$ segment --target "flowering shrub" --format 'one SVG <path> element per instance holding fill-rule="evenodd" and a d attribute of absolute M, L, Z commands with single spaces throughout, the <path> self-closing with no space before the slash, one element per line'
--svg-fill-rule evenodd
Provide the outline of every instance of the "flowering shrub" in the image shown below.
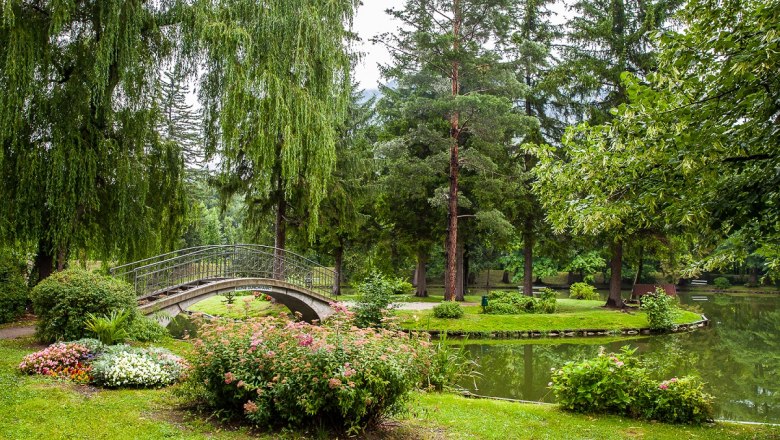
<path fill-rule="evenodd" d="M 550 386 L 562 408 L 568 410 L 578 412 L 611 413 L 622 413 L 633 404 L 633 391 L 639 388 L 646 375 L 643 369 L 639 368 L 638 360 L 633 356 L 633 351 L 624 346 L 622 353 L 605 355 L 601 352 L 598 357 L 580 362 L 569 362 L 554 372 Z"/>
<path fill-rule="evenodd" d="M 646 312 L 650 328 L 655 330 L 666 331 L 673 329 L 675 325 L 674 321 L 679 312 L 677 305 L 677 301 L 674 297 L 667 295 L 663 289 L 659 287 L 655 292 L 651 294 L 643 295 L 641 299 L 641 309 Z"/>
<path fill-rule="evenodd" d="M 19 366 L 20 371 L 29 374 L 34 374 L 45 375 L 60 378 L 66 378 L 75 380 L 79 382 L 87 382 L 90 380 L 89 373 L 90 369 L 88 362 L 92 356 L 88 348 L 83 345 L 76 343 L 56 343 L 40 351 L 25 356 Z"/>
<path fill-rule="evenodd" d="M 572 284 L 569 289 L 570 293 L 569 297 L 572 299 L 587 300 L 597 300 L 601 298 L 593 286 L 587 283 L 582 282 L 578 282 Z"/>
<path fill-rule="evenodd" d="M 712 418 L 712 396 L 703 392 L 703 383 L 698 379 L 693 377 L 673 378 L 660 383 L 650 378 L 647 370 L 634 355 L 634 351 L 624 347 L 620 353 L 605 354 L 602 350 L 597 357 L 579 362 L 569 362 L 559 369 L 553 369 L 552 381 L 548 384 L 562 408 L 571 411 L 585 413 L 610 413 L 646 419 L 677 423 L 692 423 L 699 424 Z"/>
<path fill-rule="evenodd" d="M 654 385 L 653 390 L 654 401 L 652 419 L 673 423 L 687 423 L 700 424 L 711 419 L 713 414 L 712 405 L 713 397 L 703 391 L 704 383 L 697 377 L 684 377 L 679 379 L 673 378 Z"/>
<path fill-rule="evenodd" d="M 100 355 L 96 358 L 92 365 L 93 380 L 99 385 L 109 387 L 157 387 L 169 385 L 180 379 L 188 369 L 188 365 L 184 360 L 161 348 L 135 348 L 125 345 L 110 346 Z"/>
<path fill-rule="evenodd" d="M 433 308 L 433 315 L 437 318 L 444 318 L 455 319 L 463 317 L 464 311 L 460 304 L 452 301 L 446 301 L 438 305 Z"/>
<path fill-rule="evenodd" d="M 317 326 L 270 317 L 238 323 L 232 322 L 207 324 L 201 330 L 201 339 L 195 342 L 197 354 L 192 377 L 195 382 L 203 385 L 201 399 L 211 406 L 237 415 L 241 414 L 252 423 L 266 427 L 328 426 L 338 431 L 356 432 L 397 409 L 408 392 L 419 384 L 431 365 L 432 351 L 429 342 L 398 332 L 380 329 L 359 329 L 337 314 L 324 325 Z"/>

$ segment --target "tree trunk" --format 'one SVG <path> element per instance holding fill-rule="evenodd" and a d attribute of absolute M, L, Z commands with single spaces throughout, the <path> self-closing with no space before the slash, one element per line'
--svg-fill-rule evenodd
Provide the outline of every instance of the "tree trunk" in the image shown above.
<path fill-rule="evenodd" d="M 41 239 L 38 244 L 38 250 L 34 260 L 32 272 L 33 274 L 37 273 L 37 280 L 31 280 L 31 286 L 50 276 L 53 273 L 54 269 L 55 260 L 51 250 L 51 245 L 47 240 Z"/>
<path fill-rule="evenodd" d="M 524 295 L 529 296 L 533 296 L 533 238 L 531 233 L 527 230 L 523 232 L 524 262 L 523 291 Z"/>
<path fill-rule="evenodd" d="M 465 301 L 465 281 L 464 264 L 464 260 L 465 246 L 460 239 L 456 247 L 456 263 L 457 267 L 455 293 L 455 301 Z"/>
<path fill-rule="evenodd" d="M 420 297 L 427 297 L 428 295 L 427 291 L 426 272 L 426 265 L 428 256 L 427 251 L 419 250 L 417 252 L 417 262 L 415 271 L 417 280 L 416 286 L 416 291 L 415 296 Z"/>
<path fill-rule="evenodd" d="M 277 203 L 274 227 L 275 232 L 274 251 L 274 279 L 283 280 L 285 276 L 284 257 L 284 253 L 286 237 L 286 224 L 285 220 L 286 202 L 283 196 L 281 196 Z"/>
<path fill-rule="evenodd" d="M 759 268 L 755 267 L 751 267 L 750 269 L 749 267 L 749 273 L 748 284 L 753 287 L 758 286 L 759 282 Z"/>
<path fill-rule="evenodd" d="M 502 276 L 501 283 L 508 284 L 510 283 L 509 275 L 509 271 L 505 270 L 504 269 Z"/>
<path fill-rule="evenodd" d="M 458 202 L 459 144 L 459 112 L 455 111 L 450 118 L 450 162 L 449 203 L 448 247 L 446 271 L 446 281 L 445 300 L 453 300 L 456 293 L 457 279 L 456 281 L 457 269 L 456 249 L 458 244 Z M 454 16 L 452 21 L 453 27 L 453 52 L 457 53 L 459 49 L 461 20 L 459 0 L 453 0 L 453 6 Z M 459 93 L 459 60 L 452 60 L 451 95 L 456 97 Z"/>
<path fill-rule="evenodd" d="M 332 292 L 335 297 L 341 295 L 341 276 L 343 264 L 343 258 L 344 246 L 339 239 L 339 244 L 334 251 L 334 272 L 335 272 L 334 276 Z"/>
<path fill-rule="evenodd" d="M 639 260 L 637 269 L 634 281 L 632 287 L 641 282 L 643 265 L 643 255 L 644 247 L 640 242 L 639 253 Z"/>
<path fill-rule="evenodd" d="M 610 262 L 611 276 L 609 290 L 609 296 L 605 305 L 605 307 L 614 308 L 622 308 L 624 305 L 621 294 L 622 268 L 622 241 L 616 241 L 612 247 L 612 254 Z"/>

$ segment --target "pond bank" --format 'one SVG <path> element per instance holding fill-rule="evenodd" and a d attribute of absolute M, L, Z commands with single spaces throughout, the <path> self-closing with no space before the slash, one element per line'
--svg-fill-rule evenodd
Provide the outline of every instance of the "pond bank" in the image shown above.
<path fill-rule="evenodd" d="M 463 338 L 511 339 L 560 338 L 587 337 L 628 336 L 662 334 L 649 328 L 626 328 L 622 329 L 587 329 L 549 330 L 507 331 L 478 331 L 456 330 L 425 330 L 403 329 L 407 332 L 425 332 L 434 337 L 444 335 L 448 337 Z M 701 319 L 693 322 L 679 324 L 670 332 L 663 333 L 676 333 L 691 332 L 709 325 L 709 320 L 702 314 Z"/>

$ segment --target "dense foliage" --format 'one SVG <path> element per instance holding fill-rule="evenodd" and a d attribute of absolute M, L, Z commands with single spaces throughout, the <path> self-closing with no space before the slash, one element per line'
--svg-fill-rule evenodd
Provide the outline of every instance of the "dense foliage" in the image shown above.
<path fill-rule="evenodd" d="M 212 407 L 246 419 L 262 427 L 328 427 L 339 431 L 356 432 L 398 409 L 408 392 L 422 382 L 431 364 L 432 350 L 428 342 L 386 330 L 358 329 L 340 315 L 330 319 L 326 325 L 317 326 L 272 318 L 265 318 L 239 323 L 228 322 L 209 324 L 201 329 L 201 339 L 196 342 L 197 353 L 192 379 L 202 386 L 201 397 Z"/>
<path fill-rule="evenodd" d="M 382 326 L 384 318 L 388 317 L 388 308 L 394 300 L 393 296 L 396 292 L 397 286 L 397 282 L 393 279 L 375 272 L 369 275 L 363 282 L 358 285 L 357 290 L 359 296 L 354 307 L 355 319 L 355 323 L 360 327 L 377 327 Z"/>
<path fill-rule="evenodd" d="M 0 251 L 0 323 L 10 322 L 24 313 L 28 300 L 28 288 L 22 270 L 22 266 L 17 259 Z"/>
<path fill-rule="evenodd" d="M 31 292 L 32 305 L 38 318 L 36 335 L 39 340 L 47 342 L 58 340 L 72 340 L 81 338 L 87 333 L 85 326 L 88 312 L 97 315 L 108 315 L 115 311 L 124 310 L 133 310 L 137 307 L 135 293 L 130 285 L 115 278 L 104 276 L 78 269 L 69 269 L 57 273 L 39 283 Z"/>
<path fill-rule="evenodd" d="M 555 313 L 557 306 L 556 298 L 557 294 L 554 290 L 545 288 L 538 298 L 531 297 L 515 291 L 496 291 L 491 293 L 488 299 L 488 304 L 485 308 L 484 312 L 488 314 L 498 314 L 502 315 L 511 314 L 534 313 Z"/>
<path fill-rule="evenodd" d="M 641 297 L 641 309 L 646 312 L 648 321 L 650 328 L 654 330 L 665 331 L 672 330 L 675 326 L 675 319 L 679 313 L 678 302 L 677 298 L 669 295 L 661 288 L 657 288 L 654 293 L 646 294 Z"/>
<path fill-rule="evenodd" d="M 569 297 L 573 299 L 588 300 L 598 300 L 600 296 L 593 286 L 589 284 L 582 282 L 578 282 L 571 285 L 569 289 L 570 293 Z"/>
<path fill-rule="evenodd" d="M 459 303 L 452 301 L 445 301 L 438 305 L 433 308 L 433 316 L 437 318 L 456 319 L 463 317 L 464 311 L 462 307 Z"/>
<path fill-rule="evenodd" d="M 553 372 L 552 381 L 549 385 L 562 408 L 571 411 L 586 413 L 608 413 L 668 422 L 700 424 L 713 419 L 712 397 L 703 391 L 703 383 L 698 379 L 693 377 L 673 378 L 659 382 L 649 377 L 649 372 L 634 355 L 634 351 L 624 347 L 620 354 L 601 352 L 598 357 L 578 362 L 569 362 Z"/>

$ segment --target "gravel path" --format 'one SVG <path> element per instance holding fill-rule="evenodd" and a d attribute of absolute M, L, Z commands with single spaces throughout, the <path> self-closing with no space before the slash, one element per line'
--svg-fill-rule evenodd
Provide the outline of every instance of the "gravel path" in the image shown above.
<path fill-rule="evenodd" d="M 396 310 L 427 310 L 432 309 L 438 305 L 442 302 L 431 303 L 433 302 L 403 302 L 399 303 L 394 303 L 397 305 Z M 475 306 L 480 304 L 472 302 L 459 302 L 463 306 Z"/>
<path fill-rule="evenodd" d="M 34 335 L 35 331 L 35 326 L 22 326 L 18 327 L 12 327 L 4 328 L 0 329 L 0 339 L 11 339 L 30 336 Z"/>

